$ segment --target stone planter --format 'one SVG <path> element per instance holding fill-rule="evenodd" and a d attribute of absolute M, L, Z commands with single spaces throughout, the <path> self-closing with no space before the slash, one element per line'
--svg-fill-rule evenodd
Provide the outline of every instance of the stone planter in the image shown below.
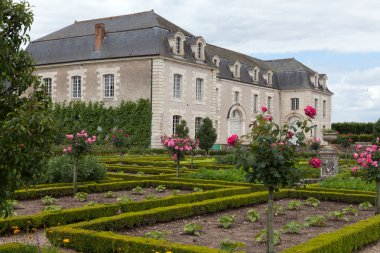
<path fill-rule="evenodd" d="M 323 133 L 323 140 L 329 143 L 330 143 L 337 140 L 337 134 L 335 133 Z"/>

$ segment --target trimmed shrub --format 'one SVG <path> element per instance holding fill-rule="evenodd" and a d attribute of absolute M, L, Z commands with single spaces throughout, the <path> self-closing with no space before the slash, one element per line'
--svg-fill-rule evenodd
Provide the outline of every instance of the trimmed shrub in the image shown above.
<path fill-rule="evenodd" d="M 373 132 L 373 125 L 375 125 L 371 122 L 341 122 L 337 123 L 333 123 L 331 124 L 331 128 L 341 134 L 349 134 L 349 133 L 358 135 L 361 134 L 372 134 Z"/>

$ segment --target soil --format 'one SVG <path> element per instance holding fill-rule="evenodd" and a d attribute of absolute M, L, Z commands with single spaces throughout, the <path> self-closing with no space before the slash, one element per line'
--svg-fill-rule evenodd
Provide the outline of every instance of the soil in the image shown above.
<path fill-rule="evenodd" d="M 376 242 L 356 252 L 359 253 L 379 253 L 380 251 L 380 240 Z"/>
<path fill-rule="evenodd" d="M 65 209 L 85 206 L 89 201 L 94 201 L 99 204 L 104 203 L 116 203 L 117 197 L 110 198 L 106 198 L 103 193 L 92 193 L 88 194 L 88 198 L 86 202 L 81 202 L 77 200 L 73 197 L 69 196 L 62 197 L 57 199 L 56 205 L 59 205 Z M 35 214 L 41 212 L 45 206 L 42 203 L 40 199 L 35 200 L 24 200 L 20 201 L 15 210 L 18 216 Z M 169 196 L 173 194 L 173 189 L 168 189 L 164 192 L 158 192 L 153 188 L 144 188 L 144 194 L 140 195 L 134 194 L 131 190 L 125 191 L 115 191 L 118 197 L 128 196 L 134 201 L 140 201 L 144 200 L 147 196 L 154 195 L 161 198 L 162 197 Z M 182 190 L 177 194 L 184 194 L 192 192 L 188 190 Z"/>
<path fill-rule="evenodd" d="M 267 204 L 261 204 L 242 208 L 229 210 L 216 213 L 177 220 L 165 223 L 161 223 L 150 226 L 141 227 L 127 230 L 120 232 L 123 234 L 135 236 L 144 236 L 145 233 L 155 230 L 168 232 L 167 240 L 178 243 L 186 244 L 207 246 L 213 248 L 219 248 L 221 240 L 225 238 L 229 238 L 234 241 L 244 242 L 245 246 L 239 249 L 251 253 L 266 252 L 266 244 L 254 241 L 254 236 L 258 234 L 260 230 L 266 228 L 267 217 L 265 211 Z M 338 221 L 326 219 L 326 226 L 322 227 L 303 227 L 300 234 L 282 234 L 282 243 L 276 246 L 275 250 L 279 251 L 304 242 L 322 233 L 330 232 L 347 225 L 369 217 L 374 215 L 374 211 L 359 211 L 359 216 L 347 216 L 350 220 L 349 222 L 343 221 Z M 297 210 L 286 210 L 285 215 L 278 215 L 274 217 L 274 225 L 275 229 L 280 230 L 286 224 L 291 221 L 296 221 L 302 224 L 306 216 L 317 215 L 322 215 L 327 216 L 329 212 L 340 210 L 349 206 L 348 204 L 336 202 L 321 201 L 320 207 L 312 207 L 304 205 Z M 203 227 L 203 231 L 200 236 L 195 236 L 184 234 L 183 227 L 189 223 L 195 223 Z M 235 215 L 235 223 L 228 229 L 223 229 L 217 220 L 224 215 Z M 261 217 L 258 222 L 252 223 L 247 220 L 246 215 L 249 209 L 254 209 L 258 211 Z M 286 207 L 291 199 L 286 199 L 275 202 Z M 376 251 L 368 251 L 367 253 L 371 253 Z"/>

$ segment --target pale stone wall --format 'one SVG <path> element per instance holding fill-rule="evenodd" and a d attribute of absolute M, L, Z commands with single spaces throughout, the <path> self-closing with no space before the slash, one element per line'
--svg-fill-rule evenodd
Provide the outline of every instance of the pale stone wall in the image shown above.
<path fill-rule="evenodd" d="M 151 87 L 151 59 L 125 59 L 117 61 L 104 61 L 66 64 L 47 66 L 37 66 L 35 74 L 44 78 L 52 78 L 52 98 L 53 102 L 68 102 L 78 100 L 87 102 L 92 101 L 102 101 L 107 105 L 116 105 L 123 100 L 135 101 L 141 98 L 146 98 L 150 99 Z M 104 98 L 104 92 L 103 75 L 114 74 L 114 80 L 115 94 L 114 98 Z M 72 90 L 71 77 L 76 75 L 81 76 L 81 98 L 72 98 Z"/>

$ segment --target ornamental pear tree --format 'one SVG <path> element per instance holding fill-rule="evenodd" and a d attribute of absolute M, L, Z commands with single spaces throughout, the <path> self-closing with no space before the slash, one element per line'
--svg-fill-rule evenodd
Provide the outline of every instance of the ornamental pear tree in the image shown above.
<path fill-rule="evenodd" d="M 7 200 L 13 198 L 14 191 L 22 184 L 28 184 L 38 177 L 44 164 L 50 153 L 54 133 L 54 124 L 51 113 L 51 104 L 45 88 L 37 77 L 33 75 L 34 68 L 31 56 L 21 47 L 29 41 L 28 32 L 33 21 L 33 15 L 30 4 L 23 1 L 15 3 L 11 0 L 1 0 L 0 5 L 0 102 L 0 216 L 7 217 L 11 210 Z"/>
<path fill-rule="evenodd" d="M 308 105 L 304 110 L 308 118 L 302 122 L 297 122 L 295 126 L 291 126 L 285 125 L 281 127 L 277 124 L 273 122 L 272 116 L 267 114 L 267 108 L 263 107 L 262 112 L 251 125 L 251 132 L 243 138 L 249 143 L 246 149 L 241 148 L 237 138 L 232 136 L 228 139 L 228 143 L 235 146 L 237 150 L 237 167 L 242 167 L 247 173 L 247 180 L 252 183 L 262 182 L 268 189 L 268 223 L 267 221 L 268 244 L 267 253 L 274 253 L 274 231 L 273 227 L 274 203 L 274 192 L 282 186 L 288 185 L 294 182 L 298 172 L 295 166 L 295 154 L 297 146 L 305 146 L 306 139 L 305 134 L 313 128 L 311 119 L 316 116 L 316 110 Z M 320 167 L 320 160 L 315 157 L 309 163 L 314 167 Z"/>
<path fill-rule="evenodd" d="M 196 134 L 196 137 L 199 141 L 199 148 L 200 148 L 205 151 L 208 156 L 209 152 L 209 151 L 214 144 L 217 138 L 217 134 L 215 129 L 212 124 L 212 122 L 210 118 L 206 117 L 202 121 L 200 128 Z"/>

